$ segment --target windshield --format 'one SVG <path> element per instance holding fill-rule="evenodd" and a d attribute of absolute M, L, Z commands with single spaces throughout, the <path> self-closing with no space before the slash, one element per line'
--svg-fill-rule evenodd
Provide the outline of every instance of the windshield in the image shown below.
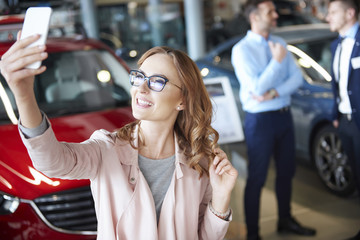
<path fill-rule="evenodd" d="M 331 54 L 330 45 L 333 38 L 325 38 L 321 40 L 302 42 L 303 43 L 292 45 L 288 45 L 288 49 L 293 55 L 298 64 L 302 69 L 305 80 L 312 84 L 324 85 L 328 85 L 331 80 L 330 72 L 331 68 Z M 212 63 L 215 65 L 230 71 L 233 71 L 233 67 L 231 61 L 231 57 L 232 49 L 233 45 L 219 51 L 217 55 L 212 59 Z"/>
<path fill-rule="evenodd" d="M 40 108 L 47 113 L 49 117 L 99 110 L 111 107 L 126 105 L 129 103 L 130 97 L 129 91 L 131 87 L 128 78 L 128 72 L 119 62 L 116 58 L 112 56 L 109 52 L 100 50 L 91 50 L 89 51 L 77 51 L 54 53 L 49 53 L 49 57 L 42 63 L 47 66 L 47 70 L 42 74 L 36 77 L 34 87 L 35 94 Z M 0 117 L 1 123 L 9 123 L 9 106 L 6 107 L 8 98 L 12 109 L 16 112 L 16 107 L 14 98 L 6 82 L 1 75 L 0 78 L 1 83 L 0 90 L 1 101 L 0 104 Z"/>
<path fill-rule="evenodd" d="M 306 42 L 299 44 L 294 44 L 296 46 L 288 45 L 288 51 L 292 52 L 298 64 L 301 68 L 305 74 L 304 76 L 308 82 L 313 84 L 324 85 L 328 85 L 331 80 L 331 75 L 329 74 L 331 70 L 331 60 L 332 60 L 330 44 L 333 39 L 332 38 L 328 38 L 320 41 L 314 41 Z"/>

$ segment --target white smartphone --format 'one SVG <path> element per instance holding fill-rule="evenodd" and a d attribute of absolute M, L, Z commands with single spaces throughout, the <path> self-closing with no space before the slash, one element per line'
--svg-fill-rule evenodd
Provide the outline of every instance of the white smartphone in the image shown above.
<path fill-rule="evenodd" d="M 26 12 L 24 21 L 21 34 L 21 39 L 37 34 L 40 34 L 40 38 L 35 42 L 29 45 L 28 47 L 36 46 L 40 45 L 44 45 L 46 42 L 52 10 L 50 7 L 29 7 Z M 41 66 L 41 60 L 33 63 L 26 66 L 26 68 L 37 69 Z"/>

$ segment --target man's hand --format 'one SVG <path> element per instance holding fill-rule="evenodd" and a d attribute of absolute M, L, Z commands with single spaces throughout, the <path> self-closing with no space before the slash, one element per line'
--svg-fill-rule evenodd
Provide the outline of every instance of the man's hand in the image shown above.
<path fill-rule="evenodd" d="M 259 102 L 263 102 L 266 101 L 271 100 L 279 96 L 279 95 L 275 89 L 270 89 L 270 90 L 263 94 L 264 95 L 258 96 L 253 94 L 252 97 Z"/>
<path fill-rule="evenodd" d="M 268 42 L 270 50 L 272 54 L 272 56 L 277 62 L 281 63 L 282 61 L 285 57 L 287 53 L 287 52 L 286 48 L 279 43 L 275 43 L 271 41 Z"/>

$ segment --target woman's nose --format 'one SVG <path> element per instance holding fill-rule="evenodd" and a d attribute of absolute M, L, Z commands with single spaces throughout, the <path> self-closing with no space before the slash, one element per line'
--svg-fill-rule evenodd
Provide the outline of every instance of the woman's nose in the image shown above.
<path fill-rule="evenodd" d="M 148 82 L 147 78 L 146 80 L 143 80 L 145 81 L 138 86 L 139 90 L 143 92 L 146 91 L 150 90 L 148 86 L 147 80 Z"/>

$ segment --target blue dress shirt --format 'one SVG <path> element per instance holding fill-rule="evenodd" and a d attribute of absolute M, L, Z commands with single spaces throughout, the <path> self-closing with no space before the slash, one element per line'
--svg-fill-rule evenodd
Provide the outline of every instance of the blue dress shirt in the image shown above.
<path fill-rule="evenodd" d="M 249 30 L 246 36 L 233 46 L 231 60 L 237 77 L 240 83 L 240 98 L 244 110 L 253 113 L 276 110 L 290 105 L 291 95 L 303 82 L 302 73 L 294 61 L 292 54 L 288 51 L 286 56 L 280 63 L 273 59 L 266 39 L 260 35 Z M 253 95 L 260 96 L 273 88 L 279 93 L 279 97 L 267 101 L 259 102 L 253 98 Z M 270 34 L 268 40 L 275 43 L 279 43 L 286 47 L 285 41 L 281 38 Z"/>
<path fill-rule="evenodd" d="M 357 33 L 360 25 L 357 21 L 345 34 L 344 36 L 340 36 L 340 37 L 345 38 L 350 38 L 355 39 Z"/>

